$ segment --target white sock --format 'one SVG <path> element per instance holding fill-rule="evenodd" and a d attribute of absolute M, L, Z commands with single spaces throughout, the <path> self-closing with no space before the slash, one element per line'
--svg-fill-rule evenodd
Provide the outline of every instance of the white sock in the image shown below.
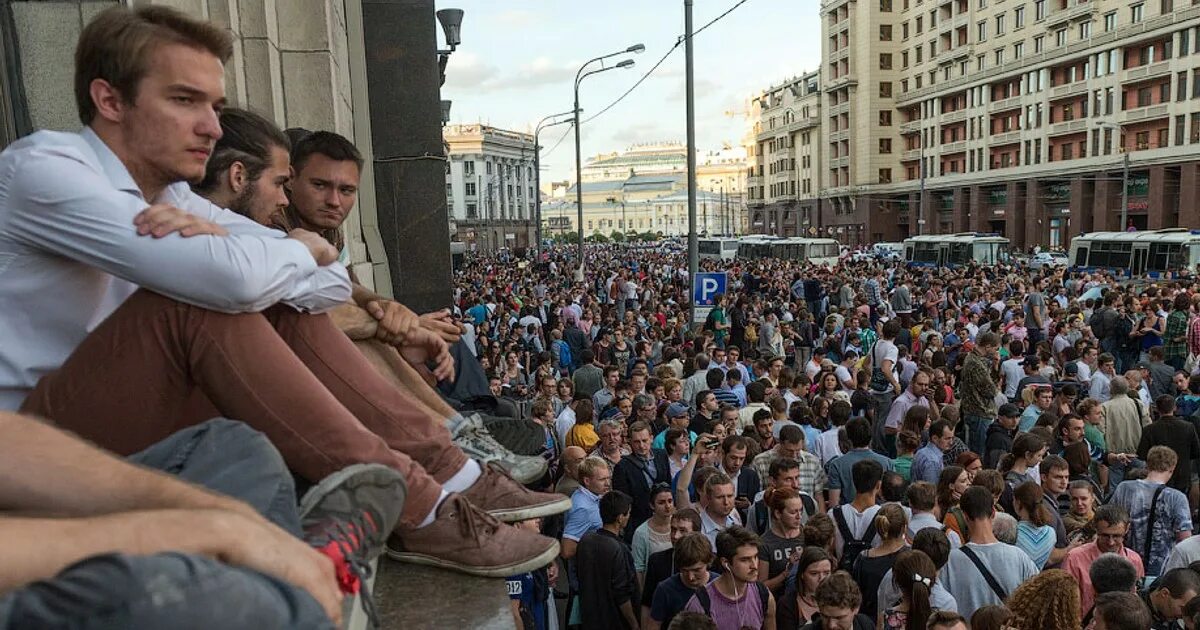
<path fill-rule="evenodd" d="M 449 494 L 446 490 L 442 490 L 440 496 L 431 510 L 426 516 L 421 523 L 417 524 L 417 528 L 422 528 L 432 524 L 440 507 Z"/>
<path fill-rule="evenodd" d="M 462 468 L 443 484 L 443 491 L 448 493 L 463 492 L 477 481 L 483 472 L 476 460 L 468 459 Z"/>

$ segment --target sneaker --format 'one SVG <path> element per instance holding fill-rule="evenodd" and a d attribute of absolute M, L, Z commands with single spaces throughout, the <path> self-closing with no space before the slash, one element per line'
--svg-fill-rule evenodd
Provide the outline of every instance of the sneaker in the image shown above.
<path fill-rule="evenodd" d="M 530 490 L 516 480 L 502 467 L 495 462 L 483 466 L 483 471 L 478 480 L 463 492 L 464 496 L 475 506 L 504 522 L 514 522 L 549 516 L 565 512 L 571 508 L 571 499 L 559 493 L 543 493 Z"/>
<path fill-rule="evenodd" d="M 443 501 L 432 524 L 419 528 L 405 528 L 387 540 L 387 554 L 389 558 L 402 562 L 440 567 L 482 577 L 504 577 L 527 572 L 549 565 L 560 552 L 558 541 L 527 530 L 516 528 L 501 522 L 482 510 L 473 506 L 462 494 L 452 494 Z"/>
<path fill-rule="evenodd" d="M 364 611 L 374 627 L 379 627 L 378 618 L 370 591 L 361 587 L 370 578 L 372 562 L 384 552 L 386 539 L 399 520 L 406 499 L 406 487 L 402 475 L 396 470 L 377 464 L 360 464 L 346 468 L 327 477 L 308 491 L 301 500 L 299 509 L 304 541 L 333 560 L 340 589 L 346 595 L 360 595 Z"/>
<path fill-rule="evenodd" d="M 544 477 L 548 470 L 547 462 L 543 458 L 517 455 L 497 441 L 487 430 L 478 414 L 469 414 L 452 432 L 452 440 L 468 456 L 484 464 L 495 462 L 504 467 L 514 478 L 524 485 L 536 482 Z"/>

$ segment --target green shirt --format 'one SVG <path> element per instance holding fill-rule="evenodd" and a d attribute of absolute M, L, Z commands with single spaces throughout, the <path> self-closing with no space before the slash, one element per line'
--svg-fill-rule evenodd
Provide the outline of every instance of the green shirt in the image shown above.
<path fill-rule="evenodd" d="M 1107 451 L 1107 447 L 1104 434 L 1102 433 L 1097 425 L 1085 423 L 1084 431 L 1085 439 L 1094 447 L 1098 448 L 1102 451 Z"/>
<path fill-rule="evenodd" d="M 901 475 L 906 482 L 911 482 L 911 469 L 913 462 L 913 455 L 901 455 L 895 459 L 893 463 L 895 471 Z"/>
<path fill-rule="evenodd" d="M 728 329 L 717 328 L 717 324 L 724 325 L 728 322 L 723 308 L 719 307 L 715 307 L 711 313 L 711 317 L 714 324 L 714 341 L 721 342 L 726 338 Z"/>

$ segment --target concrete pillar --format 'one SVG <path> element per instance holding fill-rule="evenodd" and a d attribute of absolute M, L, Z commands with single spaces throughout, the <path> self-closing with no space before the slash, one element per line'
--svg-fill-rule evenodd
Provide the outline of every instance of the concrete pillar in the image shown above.
<path fill-rule="evenodd" d="M 1153 230 L 1165 227 L 1165 216 L 1169 211 L 1166 206 L 1166 169 L 1161 166 L 1154 166 L 1149 168 L 1149 185 L 1147 195 L 1147 228 Z"/>
<path fill-rule="evenodd" d="M 968 206 L 968 231 L 981 232 L 988 232 L 992 209 L 983 187 L 976 185 L 970 187 L 969 191 Z"/>
<path fill-rule="evenodd" d="M 1179 189 L 1180 191 L 1179 200 L 1178 227 L 1195 227 L 1200 226 L 1200 181 L 1199 162 L 1184 162 L 1180 167 Z"/>
<path fill-rule="evenodd" d="M 972 200 L 972 189 L 967 187 L 956 187 L 953 192 L 953 232 L 963 232 L 971 230 L 969 223 L 970 208 Z"/>
<path fill-rule="evenodd" d="M 1096 232 L 1117 230 L 1118 219 L 1116 214 L 1119 208 L 1121 183 L 1119 173 L 1115 175 L 1111 172 L 1102 172 L 1097 174 L 1092 206 L 1092 231 Z"/>
<path fill-rule="evenodd" d="M 1005 236 L 1010 239 L 1010 245 L 1015 250 L 1023 249 L 1025 242 L 1024 226 L 1026 213 L 1025 200 L 1025 182 L 1009 181 L 1007 185 L 1007 193 L 1005 209 Z"/>
<path fill-rule="evenodd" d="M 1093 204 L 1095 181 L 1090 178 L 1077 178 L 1071 181 L 1071 197 L 1069 206 L 1071 221 L 1071 227 L 1064 235 L 1064 246 L 1068 242 L 1070 237 L 1077 233 L 1094 231 L 1092 227 L 1094 217 Z"/>
<path fill-rule="evenodd" d="M 1023 247 L 1028 248 L 1034 245 L 1045 244 L 1045 232 L 1047 231 L 1045 205 L 1041 197 L 1043 192 L 1039 181 L 1031 178 L 1024 182 L 1026 189 L 1025 203 L 1026 211 L 1024 219 L 1020 227 L 1024 229 L 1025 237 Z"/>

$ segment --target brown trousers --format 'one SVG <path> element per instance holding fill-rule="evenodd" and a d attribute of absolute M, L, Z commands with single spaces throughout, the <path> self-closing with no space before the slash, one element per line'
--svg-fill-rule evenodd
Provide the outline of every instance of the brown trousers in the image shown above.
<path fill-rule="evenodd" d="M 433 509 L 444 483 L 466 464 L 466 456 L 452 444 L 443 419 L 430 416 L 426 407 L 382 377 L 326 315 L 305 314 L 280 305 L 259 314 L 223 314 L 182 303 L 142 289 L 123 304 L 76 348 L 60 369 L 40 380 L 21 411 L 49 418 L 58 425 L 121 455 L 133 454 L 187 426 L 217 415 L 239 420 L 266 434 L 295 473 L 313 482 L 353 463 L 383 463 L 405 475 L 409 491 L 401 523 L 415 526 Z"/>

